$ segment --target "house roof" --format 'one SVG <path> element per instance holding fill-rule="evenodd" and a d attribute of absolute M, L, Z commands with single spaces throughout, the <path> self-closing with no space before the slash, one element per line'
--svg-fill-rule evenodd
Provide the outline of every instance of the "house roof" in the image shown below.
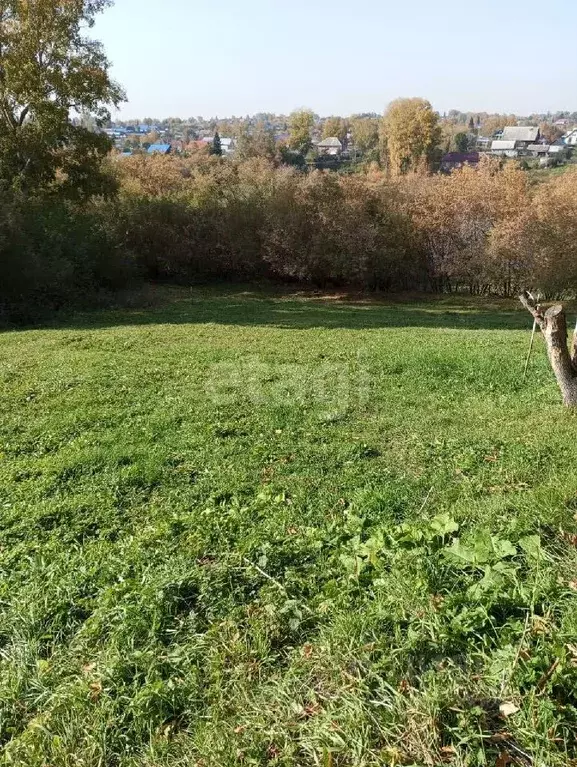
<path fill-rule="evenodd" d="M 550 145 L 542 144 L 531 144 L 527 146 L 528 151 L 529 151 L 541 153 L 548 153 L 550 149 Z"/>
<path fill-rule="evenodd" d="M 323 148 L 338 148 L 342 149 L 342 144 L 338 137 L 328 137 L 323 140 L 319 142 L 317 146 Z"/>
<path fill-rule="evenodd" d="M 235 140 L 229 137 L 220 136 L 221 145 L 222 144 L 229 144 L 231 143 Z M 214 140 L 214 136 L 205 136 L 200 138 L 200 140 L 207 143 L 212 143 Z"/>
<path fill-rule="evenodd" d="M 534 142 L 538 140 L 539 136 L 539 128 L 532 126 L 525 126 L 523 127 L 505 127 L 502 134 L 502 140 L 509 141 L 515 141 Z"/>
<path fill-rule="evenodd" d="M 491 146 L 491 150 L 511 150 L 515 149 L 516 144 L 516 140 L 493 140 Z"/>
<path fill-rule="evenodd" d="M 148 149 L 148 154 L 160 153 L 161 154 L 167 154 L 170 152 L 172 145 L 168 144 L 157 143 L 151 145 Z"/>

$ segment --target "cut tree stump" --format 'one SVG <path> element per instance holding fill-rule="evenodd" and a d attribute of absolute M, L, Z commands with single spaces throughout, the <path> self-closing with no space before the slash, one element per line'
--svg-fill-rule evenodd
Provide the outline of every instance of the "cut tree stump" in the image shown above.
<path fill-rule="evenodd" d="M 519 297 L 520 301 L 531 314 L 539 327 L 544 338 L 550 363 L 561 391 L 564 404 L 568 407 L 577 407 L 577 331 L 574 333 L 570 352 L 567 343 L 567 325 L 565 311 L 563 305 L 559 304 L 554 305 L 543 311 L 530 294 L 525 291 Z"/>

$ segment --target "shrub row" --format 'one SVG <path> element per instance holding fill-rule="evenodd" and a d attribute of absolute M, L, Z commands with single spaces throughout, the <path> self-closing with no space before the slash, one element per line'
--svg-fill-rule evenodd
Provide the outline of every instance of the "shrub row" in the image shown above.
<path fill-rule="evenodd" d="M 95 200 L 81 206 L 55 199 L 25 200 L 4 195 L 0 217 L 0 294 L 3 315 L 22 318 L 39 306 L 54 308 L 67 303 L 86 304 L 98 291 L 113 290 L 141 280 L 168 280 L 183 283 L 221 279 L 277 278 L 322 286 L 336 285 L 375 290 L 466 290 L 510 294 L 522 286 L 538 286 L 547 292 L 572 290 L 577 276 L 577 172 L 571 171 L 538 186 L 532 186 L 526 173 L 510 164 L 503 168 L 489 161 L 476 170 L 467 168 L 447 176 L 415 176 L 389 180 L 376 171 L 362 175 L 342 176 L 327 172 L 304 173 L 258 160 L 235 163 L 214 158 L 195 160 L 145 156 L 117 160 L 110 170 L 118 177 L 120 192 L 110 200 Z"/>

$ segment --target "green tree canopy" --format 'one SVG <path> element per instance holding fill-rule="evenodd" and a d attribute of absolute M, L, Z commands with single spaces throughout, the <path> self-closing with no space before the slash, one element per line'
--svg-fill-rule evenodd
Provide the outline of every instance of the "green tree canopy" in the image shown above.
<path fill-rule="evenodd" d="M 95 16 L 111 4 L 108 0 L 0 0 L 0 183 L 6 188 L 16 188 L 29 193 L 54 188 L 71 196 L 82 196 L 102 191 L 105 177 L 101 172 L 101 160 L 110 148 L 109 138 L 80 124 L 73 124 L 71 117 L 74 113 L 91 113 L 99 125 L 110 118 L 108 107 L 123 100 L 123 91 L 109 76 L 109 64 L 101 44 L 85 36 L 85 30 L 93 27 Z"/>
<path fill-rule="evenodd" d="M 367 117 L 352 118 L 351 125 L 352 138 L 356 148 L 363 153 L 369 152 L 377 147 L 379 138 L 379 118 Z"/>
<path fill-rule="evenodd" d="M 263 121 L 258 121 L 256 125 L 252 130 L 245 124 L 239 134 L 235 156 L 238 160 L 243 160 L 255 157 L 261 157 L 273 161 L 276 155 L 276 147 L 274 133 Z"/>
<path fill-rule="evenodd" d="M 315 122 L 314 113 L 310 110 L 301 110 L 291 113 L 289 121 L 289 145 L 292 150 L 299 152 L 304 155 L 308 152 L 312 145 L 311 132 Z"/>
<path fill-rule="evenodd" d="M 457 151 L 463 153 L 468 151 L 470 142 L 469 136 L 465 132 L 460 132 L 455 134 L 454 139 L 455 146 Z"/>

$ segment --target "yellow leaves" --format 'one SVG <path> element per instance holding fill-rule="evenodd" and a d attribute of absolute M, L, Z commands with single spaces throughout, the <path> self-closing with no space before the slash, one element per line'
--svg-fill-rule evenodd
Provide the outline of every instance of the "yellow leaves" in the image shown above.
<path fill-rule="evenodd" d="M 539 186 L 534 194 L 531 209 L 533 221 L 525 239 L 528 248 L 535 253 L 536 267 L 540 284 L 553 289 L 563 288 L 577 279 L 577 170 L 569 169 L 562 174 Z"/>
<path fill-rule="evenodd" d="M 408 98 L 395 100 L 390 104 L 385 114 L 382 125 L 388 155 L 390 171 L 394 175 L 400 175 L 406 172 L 418 172 L 429 168 L 432 151 L 438 146 L 441 136 L 438 114 L 434 112 L 430 103 L 422 98 Z"/>

